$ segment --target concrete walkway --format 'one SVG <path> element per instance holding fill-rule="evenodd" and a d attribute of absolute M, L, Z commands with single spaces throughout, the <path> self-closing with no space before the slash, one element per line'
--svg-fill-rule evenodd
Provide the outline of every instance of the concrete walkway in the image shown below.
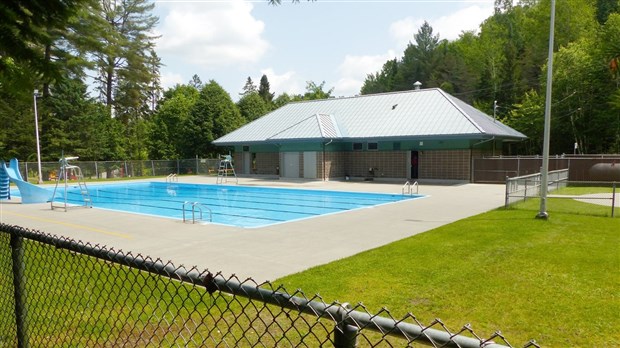
<path fill-rule="evenodd" d="M 251 229 L 208 224 L 190 224 L 175 220 L 95 209 L 75 208 L 68 211 L 51 210 L 49 204 L 22 204 L 12 201 L 0 201 L 0 222 L 24 227 L 131 252 L 171 261 L 176 265 L 195 266 L 215 272 L 221 271 L 224 276 L 235 274 L 242 279 L 251 278 L 258 282 L 275 279 L 384 245 L 446 224 L 502 206 L 504 202 L 504 185 L 465 184 L 445 186 L 421 184 L 419 190 L 426 198 L 259 228 Z M 367 182 L 272 181 L 242 178 L 238 184 L 349 191 L 400 193 L 402 184 Z M 215 183 L 215 178 L 211 177 L 179 177 L 179 183 Z"/>

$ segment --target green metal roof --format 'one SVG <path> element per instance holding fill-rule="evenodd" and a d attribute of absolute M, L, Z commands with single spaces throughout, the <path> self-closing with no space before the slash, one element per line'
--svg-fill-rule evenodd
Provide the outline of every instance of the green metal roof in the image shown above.
<path fill-rule="evenodd" d="M 373 140 L 434 138 L 438 139 L 453 138 L 481 139 L 496 138 L 511 140 L 526 139 L 525 135 L 503 124 L 475 108 L 437 88 L 409 91 L 290 103 L 214 141 L 215 145 L 229 145 L 266 142 L 271 143 L 294 141 L 350 140 L 369 139 Z"/>

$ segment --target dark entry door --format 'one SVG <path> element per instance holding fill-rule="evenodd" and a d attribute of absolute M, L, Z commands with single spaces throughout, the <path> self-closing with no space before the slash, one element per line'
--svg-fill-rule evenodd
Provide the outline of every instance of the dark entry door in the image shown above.
<path fill-rule="evenodd" d="M 414 179 L 418 179 L 419 158 L 419 154 L 418 151 L 412 151 L 411 154 L 411 178 Z"/>

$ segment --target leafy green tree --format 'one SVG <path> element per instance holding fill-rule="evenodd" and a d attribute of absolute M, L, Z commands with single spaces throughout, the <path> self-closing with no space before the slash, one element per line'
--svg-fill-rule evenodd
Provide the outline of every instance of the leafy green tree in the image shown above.
<path fill-rule="evenodd" d="M 596 18 L 599 24 L 605 24 L 610 14 L 614 13 L 618 13 L 620 10 L 620 5 L 618 0 L 596 0 Z"/>
<path fill-rule="evenodd" d="M 392 60 L 388 60 L 383 66 L 380 72 L 368 74 L 361 88 L 361 94 L 370 94 L 388 92 L 394 90 L 395 79 L 398 73 L 398 68 L 399 64 L 396 58 Z"/>
<path fill-rule="evenodd" d="M 161 89 L 159 85 L 159 73 L 160 61 L 154 51 L 155 37 L 151 32 L 159 19 L 152 14 L 154 4 L 147 0 L 127 0 L 123 1 L 109 0 L 102 0 L 100 16 L 107 22 L 107 30 L 101 34 L 101 49 L 93 53 L 98 73 L 96 79 L 101 100 L 108 108 L 111 116 L 122 123 L 124 127 L 124 145 L 127 155 L 131 158 L 141 159 L 147 157 L 146 138 L 148 118 L 155 106 Z"/>
<path fill-rule="evenodd" d="M 60 79 L 62 75 L 62 65 L 46 59 L 44 48 L 51 40 L 49 33 L 54 30 L 64 30 L 67 26 L 70 17 L 72 17 L 87 0 L 5 0 L 0 3 L 0 57 L 0 75 L 9 74 L 14 74 L 17 66 L 33 74 L 40 74 L 46 79 Z"/>
<path fill-rule="evenodd" d="M 32 159 L 36 160 L 36 151 L 33 104 L 33 97 L 31 93 L 27 94 L 21 93 L 7 93 L 0 90 L 0 158 L 8 159 L 15 157 L 22 159 Z"/>
<path fill-rule="evenodd" d="M 248 122 L 250 122 L 266 114 L 270 111 L 269 105 L 259 96 L 257 92 L 249 93 L 243 96 L 237 103 L 239 109 L 242 117 Z"/>
<path fill-rule="evenodd" d="M 435 50 L 439 44 L 439 35 L 434 35 L 433 30 L 429 23 L 425 21 L 414 36 L 415 44 L 410 42 L 405 51 L 396 75 L 394 85 L 395 90 L 412 90 L 415 82 L 419 81 L 425 84 L 429 83 L 431 75 L 436 63 L 435 56 Z"/>
<path fill-rule="evenodd" d="M 510 111 L 508 117 L 502 121 L 525 135 L 529 138 L 518 144 L 521 148 L 519 152 L 527 154 L 538 154 L 542 153 L 543 130 L 544 122 L 544 110 L 545 96 L 540 94 L 535 90 L 531 90 L 525 94 L 522 103 L 513 105 L 514 109 Z"/>
<path fill-rule="evenodd" d="M 148 139 L 148 149 L 149 157 L 153 159 L 172 159 L 181 157 L 182 153 L 183 154 L 192 152 L 185 147 L 188 142 L 187 128 L 191 113 L 199 97 L 199 92 L 191 83 L 187 85 L 178 85 L 166 91 L 157 111 L 149 124 Z"/>
<path fill-rule="evenodd" d="M 554 103 L 552 109 L 551 149 L 556 153 L 572 152 L 574 142 L 579 144 L 579 150 L 587 153 L 592 145 L 592 141 L 597 141 L 591 136 L 597 137 L 592 131 L 597 122 L 586 116 L 592 114 L 594 105 L 592 104 L 597 98 L 597 83 L 593 81 L 597 69 L 594 57 L 589 51 L 593 50 L 594 40 L 585 38 L 560 49 L 554 56 L 553 87 L 553 92 Z"/>
<path fill-rule="evenodd" d="M 442 41 L 435 51 L 437 64 L 431 75 L 429 86 L 438 86 L 443 90 L 452 94 L 458 94 L 460 98 L 467 102 L 473 103 L 473 100 L 469 98 L 469 94 L 464 94 L 471 90 L 472 86 L 476 86 L 477 76 L 473 71 L 475 70 L 466 63 L 466 59 L 463 50 L 469 46 L 464 38 L 472 33 L 467 33 L 462 35 L 460 40 L 452 42 Z"/>
<path fill-rule="evenodd" d="M 328 91 L 324 91 L 325 85 L 325 80 L 319 85 L 312 81 L 307 81 L 306 87 L 306 91 L 302 98 L 305 100 L 311 100 L 326 99 L 330 98 L 334 90 L 334 88 L 329 89 Z"/>
<path fill-rule="evenodd" d="M 597 103 L 598 110 L 603 116 L 603 123 L 607 122 L 606 129 L 607 133 L 607 146 L 603 151 L 614 153 L 620 153 L 620 44 L 620 13 L 611 13 L 607 20 L 597 35 L 597 44 L 598 50 L 594 51 L 598 54 L 596 61 L 601 62 L 598 81 L 602 81 L 600 89 L 600 95 L 607 97 L 598 104 Z"/>
<path fill-rule="evenodd" d="M 184 148 L 183 156 L 187 157 L 215 155 L 222 150 L 212 145 L 212 141 L 236 129 L 245 123 L 237 107 L 231 99 L 229 94 L 216 82 L 212 80 L 201 89 L 199 97 L 192 110 L 188 120 L 185 134 L 188 144 Z"/>
<path fill-rule="evenodd" d="M 41 148 L 42 159 L 48 161 L 57 161 L 64 153 L 78 156 L 83 160 L 106 160 L 124 158 L 124 150 L 121 146 L 122 130 L 120 123 L 107 115 L 104 106 L 88 97 L 87 87 L 80 79 L 66 79 L 61 83 L 55 84 L 50 95 L 39 98 L 38 103 L 39 107 Z"/>
<path fill-rule="evenodd" d="M 157 17 L 152 14 L 154 3 L 144 0 L 128 0 L 120 2 L 115 0 L 102 0 L 102 10 L 101 15 L 109 25 L 107 30 L 101 38 L 103 45 L 101 52 L 95 52 L 98 74 L 96 79 L 99 83 L 98 89 L 104 102 L 108 107 L 117 109 L 117 111 L 127 108 L 135 108 L 135 104 L 143 101 L 127 100 L 138 98 L 151 82 L 158 75 L 159 63 L 152 58 L 154 54 L 155 38 L 151 33 L 158 21 Z M 125 98 L 123 103 L 115 102 L 116 93 L 121 93 Z"/>
<path fill-rule="evenodd" d="M 193 87 L 198 90 L 202 89 L 203 85 L 203 84 L 199 76 L 195 74 L 192 77 L 191 82 L 190 80 L 189 85 Z"/>
<path fill-rule="evenodd" d="M 280 108 L 281 107 L 287 104 L 292 101 L 292 97 L 287 93 L 282 93 L 282 94 L 275 98 L 273 102 L 274 109 Z"/>

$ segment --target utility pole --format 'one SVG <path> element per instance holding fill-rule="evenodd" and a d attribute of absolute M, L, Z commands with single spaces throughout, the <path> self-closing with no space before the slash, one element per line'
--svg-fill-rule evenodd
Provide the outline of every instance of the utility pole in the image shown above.
<path fill-rule="evenodd" d="M 553 59 L 554 37 L 555 7 L 555 0 L 551 0 L 550 30 L 549 37 L 548 65 L 547 70 L 546 100 L 545 107 L 544 129 L 543 152 L 543 159 L 541 176 L 540 197 L 540 210 L 536 217 L 542 219 L 548 219 L 547 206 L 548 176 L 549 166 L 550 128 L 550 124 L 552 96 L 552 81 Z"/>
<path fill-rule="evenodd" d="M 37 89 L 35 89 L 33 93 L 34 103 L 35 128 L 37 153 L 38 173 L 38 184 L 42 184 L 43 182 L 42 178 L 41 159 L 40 151 L 39 130 L 38 122 L 37 103 L 37 99 L 39 94 Z M 18 168 L 15 169 L 18 170 Z"/>

